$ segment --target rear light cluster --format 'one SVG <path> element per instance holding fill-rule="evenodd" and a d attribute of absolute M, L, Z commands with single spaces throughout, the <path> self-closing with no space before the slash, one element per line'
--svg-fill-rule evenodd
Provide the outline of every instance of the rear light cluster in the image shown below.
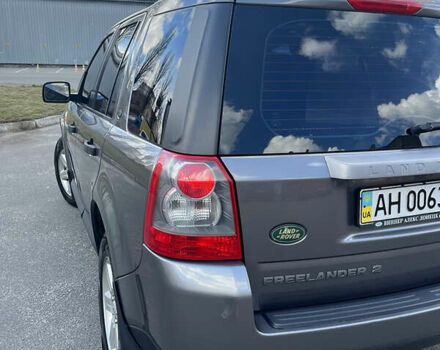
<path fill-rule="evenodd" d="M 242 259 L 234 185 L 232 180 L 220 161 L 214 157 L 202 157 L 181 155 L 162 150 L 152 175 L 146 213 L 144 243 L 152 250 L 161 255 L 177 259 L 196 260 L 233 260 Z"/>
<path fill-rule="evenodd" d="M 419 2 L 411 0 L 347 0 L 350 4 L 355 10 L 368 12 L 391 13 L 398 14 L 411 15 L 417 13 L 422 8 L 422 4 Z"/>

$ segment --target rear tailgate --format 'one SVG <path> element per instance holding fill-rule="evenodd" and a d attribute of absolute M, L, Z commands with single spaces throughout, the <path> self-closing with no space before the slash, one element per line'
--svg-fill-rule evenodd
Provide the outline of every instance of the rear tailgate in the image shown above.
<path fill-rule="evenodd" d="M 219 153 L 236 184 L 245 262 L 251 280 L 256 310 L 326 302 L 382 294 L 440 281 L 440 228 L 438 211 L 440 199 L 440 169 L 439 132 L 420 136 L 421 148 L 411 149 L 416 144 L 398 138 L 409 127 L 419 123 L 440 120 L 440 66 L 438 62 L 440 20 L 416 17 L 287 7 L 237 5 L 234 13 L 226 79 Z M 363 206 L 367 214 L 376 211 L 380 194 L 391 214 L 376 215 L 377 223 L 359 222 Z M 420 210 L 409 213 L 405 200 L 420 197 Z M 375 201 L 374 208 L 367 209 L 370 198 Z M 400 197 L 402 206 L 391 204 Z M 405 216 L 419 217 L 409 222 Z"/>
<path fill-rule="evenodd" d="M 269 308 L 320 303 L 391 292 L 440 281 L 440 242 L 440 225 L 436 219 L 415 225 L 381 226 L 359 226 L 359 194 L 361 189 L 424 181 L 440 180 L 439 174 L 372 178 L 351 180 L 331 177 L 324 155 L 300 155 L 299 156 L 223 157 L 223 161 L 236 182 L 243 241 L 245 261 L 252 285 L 256 308 Z M 273 228 L 286 223 L 300 224 L 306 231 L 306 238 L 297 244 L 285 245 L 274 242 L 269 235 Z M 372 163 L 365 163 L 363 169 L 367 171 Z M 440 157 L 434 158 L 437 165 Z"/>

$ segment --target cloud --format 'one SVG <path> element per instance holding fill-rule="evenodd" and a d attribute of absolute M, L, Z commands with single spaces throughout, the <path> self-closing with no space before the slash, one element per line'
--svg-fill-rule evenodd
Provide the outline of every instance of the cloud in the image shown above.
<path fill-rule="evenodd" d="M 399 23 L 398 25 L 400 29 L 403 34 L 409 34 L 411 31 L 412 30 L 412 26 L 408 24 L 404 23 Z"/>
<path fill-rule="evenodd" d="M 417 117 L 422 118 L 428 117 L 432 120 L 440 120 L 440 77 L 436 80 L 434 89 L 425 91 L 426 92 L 412 94 L 406 98 L 402 98 L 398 104 L 395 104 L 391 102 L 379 105 L 377 109 L 380 117 L 389 120 L 394 120 Z"/>
<path fill-rule="evenodd" d="M 279 135 L 272 138 L 266 148 L 265 148 L 263 153 L 267 154 L 274 153 L 287 153 L 291 152 L 295 153 L 316 152 L 323 152 L 323 149 L 315 143 L 312 139 L 303 137 L 297 137 L 290 135 L 284 137 Z M 338 147 L 329 147 L 327 151 L 339 151 Z"/>
<path fill-rule="evenodd" d="M 377 22 L 385 15 L 380 14 L 357 12 L 351 12 L 331 11 L 328 18 L 331 22 L 334 29 L 348 36 L 352 36 L 357 39 L 365 39 L 367 31 Z"/>
<path fill-rule="evenodd" d="M 253 112 L 251 109 L 247 110 L 242 109 L 236 110 L 226 102 L 223 107 L 221 139 L 220 149 L 223 154 L 230 154 L 235 148 L 237 138 L 251 116 L 252 116 Z"/>
<path fill-rule="evenodd" d="M 336 52 L 336 41 L 322 41 L 311 38 L 304 38 L 302 42 L 299 54 L 310 59 L 318 60 L 322 62 L 322 67 L 325 71 L 329 71 L 338 69 L 340 65 L 339 63 L 335 61 L 334 56 Z"/>
<path fill-rule="evenodd" d="M 408 48 L 405 42 L 403 41 L 398 41 L 400 42 L 396 42 L 396 44 L 394 48 L 385 48 L 382 52 L 382 54 L 386 57 L 390 59 L 400 59 L 405 57 L 406 56 L 407 48 Z"/>
<path fill-rule="evenodd" d="M 438 24 L 437 23 L 434 27 L 434 28 L 436 35 L 440 37 L 440 25 Z"/>
<path fill-rule="evenodd" d="M 300 51 L 301 55 L 311 58 L 318 58 L 316 59 L 324 58 L 328 56 L 334 52 L 335 46 L 335 41 L 319 41 L 315 39 L 309 38 L 305 38 L 302 43 Z"/>

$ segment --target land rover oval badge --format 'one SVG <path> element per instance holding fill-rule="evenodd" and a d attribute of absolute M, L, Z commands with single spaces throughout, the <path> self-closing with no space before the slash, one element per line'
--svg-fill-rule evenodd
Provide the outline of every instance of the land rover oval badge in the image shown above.
<path fill-rule="evenodd" d="M 306 238 L 307 234 L 306 229 L 302 226 L 298 224 L 284 224 L 276 227 L 271 230 L 270 235 L 271 240 L 279 244 L 290 245 L 298 243 L 302 241 Z"/>

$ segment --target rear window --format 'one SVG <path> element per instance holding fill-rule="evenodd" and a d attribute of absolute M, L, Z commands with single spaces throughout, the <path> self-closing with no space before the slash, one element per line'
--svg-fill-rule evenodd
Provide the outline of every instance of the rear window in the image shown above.
<path fill-rule="evenodd" d="M 226 75 L 219 154 L 245 155 L 330 152 L 384 149 L 399 135 L 405 134 L 406 129 L 416 124 L 440 120 L 440 23 L 438 19 L 369 13 L 278 7 L 240 5 L 235 10 Z M 421 134 L 422 146 L 436 146 L 440 144 L 440 132 Z"/>

